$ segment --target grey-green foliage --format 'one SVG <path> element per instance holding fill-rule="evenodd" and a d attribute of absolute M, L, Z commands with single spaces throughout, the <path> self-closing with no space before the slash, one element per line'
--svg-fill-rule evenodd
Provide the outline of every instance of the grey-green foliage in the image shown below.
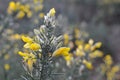
<path fill-rule="evenodd" d="M 39 28 L 41 29 L 34 29 L 35 37 L 35 41 L 40 44 L 41 48 L 39 51 L 32 51 L 32 53 L 36 56 L 37 60 L 35 64 L 33 64 L 33 69 L 32 71 L 28 71 L 24 65 L 24 67 L 27 73 L 27 75 L 22 76 L 23 79 L 28 80 L 54 80 L 54 74 L 53 70 L 54 72 L 53 68 L 54 69 L 52 53 L 57 49 L 62 46 L 62 37 L 61 35 L 57 37 L 54 34 L 54 30 L 56 25 L 55 24 L 55 16 L 50 16 L 50 13 L 48 13 L 45 17 L 44 23 L 46 23 Z M 39 57 L 39 54 L 41 54 L 41 57 Z"/>

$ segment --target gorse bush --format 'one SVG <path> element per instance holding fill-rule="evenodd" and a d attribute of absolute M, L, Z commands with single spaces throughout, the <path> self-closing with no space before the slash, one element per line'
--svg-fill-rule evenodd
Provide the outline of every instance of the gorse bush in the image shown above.
<path fill-rule="evenodd" d="M 115 62 L 113 58 L 110 54 L 106 53 L 103 51 L 104 45 L 101 41 L 97 41 L 93 39 L 89 35 L 89 33 L 82 29 L 78 27 L 71 27 L 76 25 L 77 24 L 71 25 L 69 22 L 70 26 L 68 28 L 66 25 L 66 19 L 60 16 L 56 18 L 56 12 L 55 8 L 50 9 L 50 10 L 47 14 L 43 13 L 44 11 L 44 0 L 22 0 L 20 1 L 12 1 L 8 4 L 7 13 L 3 16 L 0 15 L 0 38 L 1 36 L 0 45 L 1 43 L 0 50 L 0 80 L 90 80 L 88 79 L 95 80 L 119 80 L 119 75 L 120 67 L 119 63 Z M 32 28 L 32 31 L 30 31 L 30 28 Z M 17 29 L 21 29 L 23 31 L 21 31 Z M 102 3 L 106 3 L 106 1 L 104 2 Z"/>
<path fill-rule="evenodd" d="M 49 11 L 49 12 L 45 17 L 44 21 L 45 25 L 42 25 L 40 28 L 40 30 L 34 29 L 35 36 L 33 37 L 35 38 L 31 38 L 26 36 L 22 36 L 22 39 L 25 43 L 24 48 L 28 49 L 27 50 L 27 52 L 19 52 L 18 54 L 23 57 L 24 61 L 24 67 L 28 75 L 29 76 L 23 76 L 24 79 L 33 80 L 31 79 L 36 80 L 49 80 L 53 78 L 54 74 L 53 72 L 52 72 L 54 68 L 53 64 L 53 59 L 54 57 L 62 55 L 67 56 L 70 50 L 70 48 L 65 47 L 61 47 L 62 45 L 62 41 L 61 43 L 62 37 L 63 36 L 57 36 L 59 37 L 54 36 L 55 20 L 55 10 L 54 8 Z"/>

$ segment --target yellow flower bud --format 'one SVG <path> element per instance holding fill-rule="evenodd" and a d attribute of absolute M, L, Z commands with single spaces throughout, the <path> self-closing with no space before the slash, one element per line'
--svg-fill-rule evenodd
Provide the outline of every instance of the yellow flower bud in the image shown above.
<path fill-rule="evenodd" d="M 104 59 L 104 60 L 107 65 L 112 65 L 113 61 L 112 62 L 112 57 L 110 55 L 106 55 Z"/>
<path fill-rule="evenodd" d="M 64 45 L 67 45 L 69 41 L 69 35 L 68 34 L 64 34 Z"/>
<path fill-rule="evenodd" d="M 32 43 L 30 46 L 30 49 L 33 50 L 39 50 L 40 49 L 40 45 L 36 43 Z"/>
<path fill-rule="evenodd" d="M 34 63 L 32 59 L 28 59 L 27 64 L 29 70 L 32 71 L 33 67 L 33 63 Z"/>
<path fill-rule="evenodd" d="M 103 56 L 103 52 L 98 50 L 95 50 L 95 51 L 89 54 L 90 59 L 91 58 L 102 57 Z"/>
<path fill-rule="evenodd" d="M 94 46 L 97 48 L 99 48 L 103 45 L 102 44 L 101 42 L 97 42 Z"/>
<path fill-rule="evenodd" d="M 80 56 L 81 57 L 85 56 L 85 53 L 81 50 L 77 49 L 76 52 L 76 56 Z"/>
<path fill-rule="evenodd" d="M 54 8 L 52 8 L 49 12 L 50 16 L 54 16 L 56 12 Z"/>
<path fill-rule="evenodd" d="M 117 66 L 112 67 L 112 72 L 115 73 L 119 71 L 120 69 L 120 67 L 116 65 Z"/>
<path fill-rule="evenodd" d="M 30 11 L 27 12 L 27 17 L 30 18 L 32 17 L 32 12 Z"/>
<path fill-rule="evenodd" d="M 89 51 L 91 47 L 91 45 L 89 44 L 85 44 L 84 50 L 87 51 Z"/>
<path fill-rule="evenodd" d="M 25 57 L 29 55 L 26 53 L 24 53 L 20 51 L 19 50 L 18 54 L 23 57 Z"/>
<path fill-rule="evenodd" d="M 15 2 L 11 1 L 9 4 L 9 9 L 14 11 L 15 9 L 16 11 L 16 6 Z"/>
<path fill-rule="evenodd" d="M 83 60 L 83 65 L 84 63 L 86 67 L 91 70 L 92 69 L 93 69 L 92 63 L 85 60 Z"/>
<path fill-rule="evenodd" d="M 91 45 L 93 45 L 94 41 L 95 40 L 91 39 L 87 42 Z"/>
<path fill-rule="evenodd" d="M 27 43 L 32 43 L 33 41 L 33 39 L 29 37 L 23 35 L 22 38 L 23 41 Z"/>
<path fill-rule="evenodd" d="M 52 54 L 53 57 L 58 56 L 68 56 L 69 54 L 70 48 L 66 47 L 62 47 L 58 49 Z"/>
<path fill-rule="evenodd" d="M 19 11 L 16 16 L 17 19 L 22 19 L 25 15 L 26 14 L 22 11 Z"/>
<path fill-rule="evenodd" d="M 69 56 L 64 56 L 65 61 L 66 59 L 67 66 L 70 66 L 71 62 L 73 58 L 72 54 L 67 55 Z"/>

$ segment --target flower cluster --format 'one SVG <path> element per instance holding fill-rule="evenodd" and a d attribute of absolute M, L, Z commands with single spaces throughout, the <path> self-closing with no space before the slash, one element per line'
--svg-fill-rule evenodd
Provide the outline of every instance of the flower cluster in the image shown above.
<path fill-rule="evenodd" d="M 107 78 L 107 80 L 112 80 L 116 79 L 116 75 L 120 70 L 120 66 L 118 65 L 114 65 L 113 62 L 112 57 L 110 55 L 106 55 L 104 58 L 104 64 L 103 62 L 100 66 L 102 75 L 105 75 Z"/>
<path fill-rule="evenodd" d="M 41 19 L 42 18 L 44 17 L 44 13 L 39 12 L 43 9 L 43 4 L 42 6 L 43 0 L 32 0 L 32 1 L 28 1 L 28 3 L 24 2 L 18 2 L 20 1 L 16 2 L 12 1 L 10 2 L 7 10 L 8 14 L 15 16 L 15 18 L 20 19 L 24 18 L 25 17 L 30 18 L 35 15 L 32 14 L 38 13 L 38 15 Z M 32 4 L 30 3 L 32 2 Z"/>

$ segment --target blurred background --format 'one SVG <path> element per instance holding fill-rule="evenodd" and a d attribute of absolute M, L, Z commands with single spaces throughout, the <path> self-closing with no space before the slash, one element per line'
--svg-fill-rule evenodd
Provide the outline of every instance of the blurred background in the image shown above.
<path fill-rule="evenodd" d="M 83 30 L 85 31 L 89 34 L 89 38 L 91 38 L 95 40 L 96 41 L 100 41 L 104 44 L 103 45 L 101 49 L 102 50 L 107 54 L 111 54 L 115 62 L 120 62 L 120 0 L 43 0 L 43 2 L 41 4 L 43 5 L 43 9 L 39 12 L 42 12 L 46 14 L 50 9 L 54 7 L 56 10 L 56 16 L 58 16 L 57 18 L 60 23 L 61 27 L 59 28 L 64 32 L 62 33 L 66 33 L 69 27 L 73 27 L 71 28 L 77 27 L 81 29 L 79 30 Z M 20 42 L 21 41 L 13 41 L 16 40 L 10 37 L 14 35 L 10 35 L 13 34 L 20 34 L 25 33 L 23 34 L 28 34 L 32 35 L 30 31 L 33 31 L 33 29 L 39 27 L 43 22 L 42 13 L 41 15 L 41 19 L 37 19 L 36 13 L 33 13 L 34 17 L 29 18 L 17 19 L 16 19 L 13 14 L 12 16 L 8 14 L 7 10 L 10 2 L 11 0 L 0 0 L 0 38 L 1 36 L 0 43 L 0 57 L 0 62 L 2 62 L 5 55 L 6 54 L 2 55 L 2 53 L 6 53 L 13 54 L 13 52 L 15 52 L 12 48 L 14 47 L 17 52 L 18 50 L 18 45 L 21 49 L 22 46 L 21 43 L 19 44 L 15 44 Z M 22 64 L 18 61 L 21 59 L 17 58 L 18 60 L 17 62 L 13 61 L 14 59 L 9 60 L 8 63 L 16 65 L 14 67 L 20 66 Z M 13 1 L 19 1 L 19 2 L 31 4 L 33 10 L 33 4 L 32 6 L 31 0 L 12 0 Z M 23 69 L 20 69 L 16 74 L 23 74 L 19 72 L 19 71 Z M 16 78 L 19 76 L 15 76 L 10 79 Z M 0 68 L 1 68 L 0 71 L 1 72 L 2 68 L 2 66 Z M 6 59 L 9 57 L 7 56 L 5 59 Z M 0 63 L 1 66 L 3 63 Z M 13 75 L 15 74 L 11 74 L 10 76 Z M 8 49 L 5 48 L 8 47 Z"/>

